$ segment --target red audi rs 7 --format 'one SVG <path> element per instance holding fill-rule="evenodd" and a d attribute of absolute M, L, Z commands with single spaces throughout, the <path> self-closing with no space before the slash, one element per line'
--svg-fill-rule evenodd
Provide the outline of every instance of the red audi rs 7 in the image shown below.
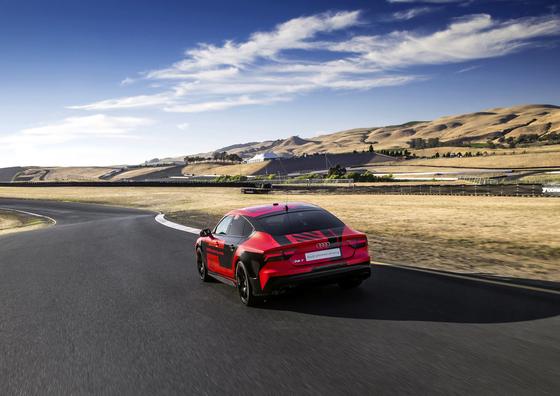
<path fill-rule="evenodd" d="M 196 244 L 196 259 L 198 274 L 203 282 L 214 278 L 237 288 L 242 304 L 255 305 L 265 296 L 278 293 L 286 289 L 313 283 L 337 283 L 344 289 L 356 287 L 371 274 L 370 259 L 366 235 L 350 228 L 331 213 L 315 205 L 294 202 L 283 204 L 274 204 L 244 208 L 230 211 L 221 219 L 213 230 L 207 229 L 202 230 Z"/>

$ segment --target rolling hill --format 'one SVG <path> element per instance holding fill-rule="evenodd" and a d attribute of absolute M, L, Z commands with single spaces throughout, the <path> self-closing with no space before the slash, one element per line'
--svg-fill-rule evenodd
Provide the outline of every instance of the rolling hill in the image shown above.
<path fill-rule="evenodd" d="M 465 142 L 471 143 L 492 141 L 496 142 L 501 137 L 517 137 L 524 134 L 546 135 L 555 132 L 560 134 L 560 106 L 550 105 L 523 105 L 511 107 L 498 108 L 472 113 L 441 117 L 432 121 L 412 121 L 404 124 L 379 127 L 358 128 L 307 138 L 292 136 L 286 139 L 238 144 L 216 150 L 240 155 L 243 159 L 269 150 L 281 154 L 299 155 L 328 152 L 333 153 L 348 152 L 354 150 L 363 151 L 372 143 L 376 149 L 404 148 L 408 146 L 407 142 L 414 138 L 430 139 L 437 138 L 448 146 L 457 146 Z"/>

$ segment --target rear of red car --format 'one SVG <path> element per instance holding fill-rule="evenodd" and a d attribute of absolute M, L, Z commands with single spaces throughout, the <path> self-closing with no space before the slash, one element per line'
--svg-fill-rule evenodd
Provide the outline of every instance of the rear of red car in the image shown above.
<path fill-rule="evenodd" d="M 309 283 L 337 283 L 342 287 L 348 288 L 357 286 L 371 274 L 370 260 L 366 235 L 352 230 L 330 213 L 317 207 L 306 208 L 273 213 L 252 219 L 256 232 L 251 239 L 258 244 L 259 239 L 264 247 L 262 262 L 257 275 L 251 282 L 255 293 L 263 295 Z"/>

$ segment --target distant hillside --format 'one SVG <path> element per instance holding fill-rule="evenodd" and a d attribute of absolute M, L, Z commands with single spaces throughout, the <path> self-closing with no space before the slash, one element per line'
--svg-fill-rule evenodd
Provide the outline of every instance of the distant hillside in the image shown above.
<path fill-rule="evenodd" d="M 19 167 L 10 167 L 8 168 L 0 168 L 0 182 L 11 182 L 14 177 L 15 176 L 20 172 L 24 170 L 25 170 L 25 168 Z"/>
<path fill-rule="evenodd" d="M 497 142 L 500 137 L 517 137 L 524 134 L 532 134 L 545 135 L 554 132 L 560 133 L 560 106 L 550 105 L 524 105 L 511 107 L 491 109 L 474 113 L 442 117 L 432 121 L 412 121 L 404 124 L 380 127 L 356 128 L 309 138 L 301 138 L 297 136 L 271 141 L 254 142 L 229 146 L 217 150 L 247 158 L 266 151 L 273 151 L 279 154 L 299 155 L 328 152 L 333 153 L 348 152 L 354 150 L 363 151 L 372 143 L 376 149 L 385 149 L 408 146 L 407 142 L 414 138 L 430 139 L 436 138 L 450 146 L 468 142 L 472 143 L 492 141 Z"/>

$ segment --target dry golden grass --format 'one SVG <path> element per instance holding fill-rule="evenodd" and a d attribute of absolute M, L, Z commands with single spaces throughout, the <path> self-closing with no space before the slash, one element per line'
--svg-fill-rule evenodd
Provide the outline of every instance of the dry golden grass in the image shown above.
<path fill-rule="evenodd" d="M 544 174 L 539 174 L 527 176 L 526 176 L 520 179 L 521 182 L 526 183 L 552 184 L 560 184 L 560 174 Z"/>
<path fill-rule="evenodd" d="M 494 153 L 497 155 L 525 154 L 548 153 L 554 152 L 560 155 L 560 145 L 548 145 L 544 146 L 519 147 L 511 149 L 496 149 L 480 148 L 458 147 L 440 147 L 415 150 L 410 150 L 418 156 L 432 156 L 439 152 L 441 155 L 448 152 L 452 152 L 456 153 L 459 152 L 463 153 L 470 152 L 474 154 L 478 152 L 491 154 Z"/>
<path fill-rule="evenodd" d="M 147 175 L 154 172 L 165 170 L 171 168 L 171 166 L 169 167 L 143 167 L 135 169 L 130 170 L 116 175 L 110 180 L 119 180 L 131 178 L 139 176 Z"/>
<path fill-rule="evenodd" d="M 27 231 L 40 228 L 47 225 L 46 220 L 33 216 L 28 215 L 18 212 L 0 209 L 0 236 L 10 233 L 18 232 Z"/>
<path fill-rule="evenodd" d="M 47 181 L 86 181 L 99 180 L 99 177 L 107 173 L 113 169 L 109 167 L 61 167 L 59 168 L 48 168 L 49 170 L 44 180 Z"/>
<path fill-rule="evenodd" d="M 183 168 L 182 173 L 186 175 L 190 174 L 201 175 L 250 175 L 258 171 L 267 165 L 266 161 L 257 163 L 228 165 L 222 165 L 206 163 L 194 164 L 190 164 Z"/>
<path fill-rule="evenodd" d="M 508 150 L 502 152 L 507 154 L 499 154 L 479 157 L 461 158 L 452 158 L 420 159 L 406 161 L 407 166 L 421 165 L 438 166 L 444 167 L 448 166 L 465 167 L 502 168 L 517 168 L 540 167 L 560 166 L 560 151 L 545 152 L 539 153 L 531 153 L 510 155 Z M 450 147 L 449 151 L 453 151 Z M 458 151 L 465 151 L 464 149 Z"/>
<path fill-rule="evenodd" d="M 412 196 L 366 195 L 287 195 L 258 196 L 244 195 L 234 188 L 146 188 L 134 187 L 112 188 L 39 188 L 1 187 L 0 197 L 15 197 L 41 199 L 53 199 L 129 206 L 165 212 L 170 217 L 194 226 L 208 226 L 229 209 L 289 199 L 315 203 L 333 212 L 349 225 L 369 234 L 373 259 L 380 261 L 409 264 L 447 270 L 493 274 L 497 275 L 560 281 L 560 200 L 552 198 Z"/>

